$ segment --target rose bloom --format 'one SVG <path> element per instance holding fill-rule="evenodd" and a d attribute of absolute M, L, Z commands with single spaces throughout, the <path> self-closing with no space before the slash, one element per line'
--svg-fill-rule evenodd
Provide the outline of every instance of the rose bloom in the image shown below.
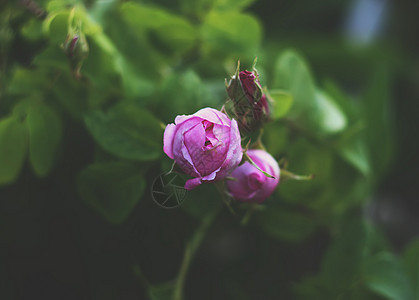
<path fill-rule="evenodd" d="M 279 182 L 280 173 L 280 169 L 277 162 L 270 154 L 263 150 L 255 149 L 257 150 L 248 150 L 247 154 L 260 169 L 276 178 L 269 178 L 249 162 L 247 161 L 233 171 L 231 175 L 235 180 L 231 180 L 227 181 L 227 187 L 231 196 L 239 201 L 246 202 L 253 202 L 260 203 L 262 202 L 273 193 Z"/>
<path fill-rule="evenodd" d="M 234 119 L 230 120 L 225 114 L 217 110 L 210 108 L 204 108 L 192 115 L 183 115 L 175 117 L 175 123 L 167 125 L 164 134 L 164 151 L 170 158 L 174 159 L 177 165 L 187 174 L 195 178 L 187 180 L 185 184 L 185 188 L 190 190 L 198 186 L 204 182 L 209 182 L 221 180 L 230 174 L 238 165 L 242 158 L 241 138 L 237 123 Z"/>

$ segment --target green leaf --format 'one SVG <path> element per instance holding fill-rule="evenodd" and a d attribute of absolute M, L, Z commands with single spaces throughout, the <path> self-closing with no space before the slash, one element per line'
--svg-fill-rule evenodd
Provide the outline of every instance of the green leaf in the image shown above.
<path fill-rule="evenodd" d="M 122 73 L 121 66 L 119 63 L 122 59 L 119 52 L 117 51 L 109 38 L 101 32 L 92 37 L 88 37 L 87 41 L 89 45 L 89 57 L 84 61 L 80 72 L 87 77 L 95 87 L 100 90 L 105 90 L 112 94 L 116 94 L 120 91 Z"/>
<path fill-rule="evenodd" d="M 293 95 L 295 104 L 292 111 L 300 110 L 306 105 L 306 110 L 312 109 L 316 109 L 314 104 L 315 100 L 316 88 L 309 69 L 303 58 L 292 50 L 286 50 L 278 58 L 275 65 L 275 71 L 273 81 L 273 88 L 281 88 L 287 90 Z"/>
<path fill-rule="evenodd" d="M 305 239 L 313 232 L 316 227 L 314 220 L 309 217 L 308 215 L 276 205 L 270 205 L 267 209 L 259 213 L 257 219 L 258 223 L 262 230 L 270 236 L 274 238 L 291 242 L 297 242 Z"/>
<path fill-rule="evenodd" d="M 180 0 L 180 7 L 184 15 L 193 16 L 198 20 L 202 20 L 211 10 L 216 0 Z"/>
<path fill-rule="evenodd" d="M 316 88 L 315 84 L 310 71 L 304 60 L 298 54 L 291 50 L 287 50 L 280 55 L 275 65 L 275 70 L 273 87 L 284 89 L 291 93 L 294 99 L 294 103 L 288 115 L 303 126 L 308 129 L 312 130 L 314 135 L 327 134 L 334 134 L 344 129 L 347 124 L 347 118 L 340 108 L 328 94 Z"/>
<path fill-rule="evenodd" d="M 367 149 L 363 139 L 359 135 L 355 135 L 348 138 L 344 138 L 340 140 L 338 147 L 338 151 L 341 156 L 358 170 L 365 176 L 368 176 L 370 173 L 370 163 Z"/>
<path fill-rule="evenodd" d="M 262 28 L 259 22 L 252 16 L 233 11 L 231 12 L 218 12 L 212 11 L 206 18 L 202 26 L 201 31 L 204 45 L 203 46 L 206 51 L 213 52 L 211 51 L 233 54 L 248 54 L 253 56 L 260 44 L 262 33 Z"/>
<path fill-rule="evenodd" d="M 419 299 L 419 239 L 415 239 L 407 245 L 403 253 L 403 263 L 404 267 L 412 285 L 415 297 L 414 299 Z"/>
<path fill-rule="evenodd" d="M 69 72 L 63 72 L 58 75 L 54 78 L 54 82 L 52 90 L 55 99 L 70 113 L 73 118 L 77 119 L 81 119 L 81 117 L 88 109 L 88 103 L 86 100 L 87 90 L 88 86 L 73 79 Z"/>
<path fill-rule="evenodd" d="M 413 300 L 414 298 L 412 287 L 400 262 L 393 254 L 387 252 L 383 252 L 368 258 L 364 265 L 364 279 L 370 290 L 388 299 L 397 300 Z"/>
<path fill-rule="evenodd" d="M 162 120 L 166 122 L 173 122 L 174 117 L 177 115 L 194 113 L 205 105 L 214 106 L 209 103 L 212 99 L 208 90 L 199 77 L 193 70 L 188 70 L 184 72 L 173 73 L 166 77 L 160 88 L 159 102 L 157 103 L 158 107 L 155 108 Z"/>
<path fill-rule="evenodd" d="M 369 259 L 371 253 L 375 253 L 377 246 L 381 251 L 385 246 L 379 233 L 361 218 L 351 216 L 340 229 L 332 241 L 324 257 L 322 264 L 320 273 L 316 276 L 306 278 L 302 283 L 297 286 L 296 292 L 301 295 L 298 299 L 377 299 L 382 299 L 374 294 L 365 283 L 365 278 L 363 270 L 366 257 Z"/>
<path fill-rule="evenodd" d="M 254 2 L 256 1 L 254 0 L 215 0 L 215 9 L 220 10 L 239 10 L 243 9 L 247 7 Z"/>
<path fill-rule="evenodd" d="M 137 29 L 152 28 L 158 28 L 161 24 L 165 24 L 169 23 L 173 19 L 183 20 L 182 18 L 171 14 L 162 9 L 157 6 L 146 5 L 140 3 L 128 2 L 120 5 L 120 10 L 123 16 L 130 22 L 135 23 L 139 28 Z"/>
<path fill-rule="evenodd" d="M 56 12 L 68 8 L 69 5 L 73 5 L 77 3 L 77 0 L 50 0 L 46 5 L 46 11 L 50 13 Z"/>
<path fill-rule="evenodd" d="M 12 183 L 16 179 L 20 172 L 26 155 L 27 139 L 27 129 L 23 121 L 21 121 L 15 114 L 0 120 L 0 185 Z"/>
<path fill-rule="evenodd" d="M 92 111 L 85 116 L 85 123 L 88 129 L 98 144 L 106 150 L 115 155 L 122 158 L 142 161 L 155 159 L 159 157 L 162 151 L 162 147 L 163 131 L 161 127 L 161 123 L 146 110 L 132 104 L 122 103 L 110 109 L 108 112 L 98 111 Z"/>
<path fill-rule="evenodd" d="M 180 19 L 172 19 L 168 22 L 162 24 L 157 28 L 155 30 L 157 37 L 171 49 L 181 53 L 186 51 L 192 48 L 196 44 L 197 40 L 197 33 L 196 28 L 186 21 L 186 20 L 178 18 Z"/>
<path fill-rule="evenodd" d="M 155 84 L 151 79 L 144 76 L 138 76 L 137 71 L 132 65 L 125 60 L 121 60 L 120 64 L 122 71 L 123 76 L 122 77 L 125 96 L 130 99 L 134 99 L 138 100 L 139 96 L 140 97 L 147 100 L 152 99 L 152 95 L 155 91 Z"/>
<path fill-rule="evenodd" d="M 160 71 L 162 67 L 166 67 L 165 61 L 159 52 L 155 49 L 150 41 L 150 37 L 146 30 L 135 24 L 138 21 L 124 21 L 123 14 L 119 9 L 106 13 L 106 34 L 113 43 L 116 49 L 118 49 L 120 53 L 120 58 L 117 59 L 122 62 L 121 68 L 123 77 L 132 77 L 132 74 L 125 75 L 126 71 L 126 65 L 130 66 L 129 73 L 134 73 L 133 71 L 141 77 L 150 80 L 156 80 L 162 77 Z"/>
<path fill-rule="evenodd" d="M 264 125 L 264 129 L 263 136 L 263 143 L 270 154 L 274 157 L 280 157 L 280 155 L 289 145 L 288 136 L 290 131 L 284 125 L 277 122 L 270 122 Z"/>
<path fill-rule="evenodd" d="M 238 11 L 243 9 L 247 7 L 252 4 L 256 0 L 181 0 L 181 7 L 183 12 L 187 15 L 194 15 L 201 19 L 212 10 L 219 11 Z"/>
<path fill-rule="evenodd" d="M 90 165 L 81 171 L 77 179 L 78 190 L 83 200 L 110 222 L 114 224 L 120 224 L 127 218 L 140 199 L 145 189 L 145 181 L 139 169 L 131 164 L 119 162 L 109 162 L 107 163 L 99 163 Z"/>
<path fill-rule="evenodd" d="M 284 117 L 290 109 L 292 105 L 293 101 L 293 98 L 291 94 L 284 91 L 278 90 L 270 90 L 267 94 L 268 97 L 271 101 L 272 108 L 271 117 L 273 120 L 278 119 Z"/>
<path fill-rule="evenodd" d="M 29 141 L 29 159 L 34 171 L 38 176 L 43 177 L 49 173 L 52 167 L 56 157 L 58 147 L 62 137 L 62 124 L 59 115 L 49 106 L 43 104 L 39 105 L 34 105 L 29 108 L 26 121 L 27 121 Z"/>
<path fill-rule="evenodd" d="M 65 41 L 67 34 L 73 31 L 76 27 L 80 26 L 83 34 L 90 35 L 101 34 L 101 30 L 100 25 L 96 24 L 93 20 L 87 13 L 85 7 L 82 5 L 77 5 L 79 1 L 75 1 L 74 5 L 70 6 L 69 5 L 68 1 L 53 1 L 49 3 L 48 8 L 49 13 L 43 24 L 44 32 L 48 33 L 52 45 L 59 46 Z"/>
<path fill-rule="evenodd" d="M 69 20 L 70 12 L 69 10 L 60 11 L 55 13 L 50 14 L 48 18 L 44 22 L 43 26 L 45 31 L 49 34 L 49 37 L 53 45 L 59 45 L 65 41 L 68 31 Z"/>
<path fill-rule="evenodd" d="M 366 232 L 367 236 L 366 238 L 367 242 L 366 249 L 364 253 L 364 257 L 375 255 L 391 248 L 390 244 L 387 238 L 386 234 L 381 228 L 377 228 L 374 224 L 371 224 L 367 222 L 366 225 Z"/>
<path fill-rule="evenodd" d="M 359 276 L 366 242 L 366 227 L 363 221 L 356 218 L 345 224 L 338 236 L 334 240 L 328 250 L 322 263 L 321 273 L 329 288 L 338 292 L 349 289 Z"/>
<path fill-rule="evenodd" d="M 125 34 L 121 34 L 120 27 L 113 27 L 111 33 L 117 36 L 112 36 L 112 39 L 106 35 L 101 31 L 93 35 L 88 39 L 89 43 L 89 58 L 83 63 L 82 73 L 91 80 L 99 91 L 107 91 L 108 97 L 112 95 L 119 96 L 123 87 L 126 98 L 137 99 L 140 97 L 145 97 L 150 98 L 150 94 L 154 91 L 154 83 L 151 82 L 148 74 L 152 72 L 144 69 L 155 69 L 147 63 L 147 67 L 135 65 L 139 61 L 146 61 L 153 60 L 145 53 L 144 48 L 139 49 L 143 56 L 138 57 L 139 41 L 132 41 L 130 35 L 127 35 L 126 28 L 122 28 Z M 125 43 L 117 48 L 114 42 L 121 42 Z M 99 103 L 103 100 L 99 99 L 91 102 Z M 142 73 L 138 73 L 141 69 Z"/>
<path fill-rule="evenodd" d="M 380 63 L 369 82 L 367 91 L 362 100 L 364 111 L 363 117 L 366 122 L 365 131 L 371 158 L 371 165 L 377 176 L 386 171 L 390 165 L 396 143 L 394 141 L 394 123 L 392 115 L 392 109 L 390 104 L 391 80 L 390 70 L 387 65 Z"/>
<path fill-rule="evenodd" d="M 352 99 L 348 97 L 348 96 L 336 83 L 331 80 L 326 80 L 323 84 L 323 89 L 334 101 L 344 113 L 348 119 L 348 123 L 354 123 L 359 121 L 360 117 L 359 106 L 356 106 L 356 102 Z"/>
<path fill-rule="evenodd" d="M 329 148 L 317 146 L 304 139 L 301 139 L 289 144 L 286 150 L 287 155 L 286 158 L 289 163 L 289 170 L 296 174 L 315 174 L 315 179 L 307 181 L 300 181 L 290 180 L 281 183 L 281 187 L 277 189 L 283 200 L 294 203 L 304 203 L 310 207 L 320 205 L 322 195 L 327 192 L 330 192 L 333 186 L 330 185 L 335 162 L 332 152 Z M 328 207 L 333 203 L 336 203 L 338 199 L 330 198 L 323 208 Z"/>
<path fill-rule="evenodd" d="M 111 0 L 109 1 L 97 1 L 93 3 L 92 4 L 89 8 L 89 16 L 97 22 L 101 24 L 107 23 L 109 15 L 109 12 L 115 10 L 115 6 L 118 4 L 118 0 Z"/>
<path fill-rule="evenodd" d="M 25 24 L 22 28 L 21 30 L 22 36 L 23 36 L 27 39 L 32 40 L 36 40 L 44 37 L 44 35 L 42 29 L 42 22 L 37 19 L 33 18 L 26 22 Z"/>
<path fill-rule="evenodd" d="M 125 20 L 126 20 L 138 30 L 152 30 L 161 42 L 162 42 L 168 47 L 181 52 L 191 48 L 197 41 L 197 37 L 198 37 L 196 28 L 184 18 L 169 13 L 157 7 L 145 5 L 138 3 L 128 2 L 121 5 L 121 12 Z"/>
<path fill-rule="evenodd" d="M 33 94 L 43 90 L 48 84 L 48 79 L 45 73 L 41 70 L 33 70 L 21 68 L 15 68 L 11 76 L 11 80 L 8 86 L 8 91 L 10 94 L 23 95 L 33 95 Z"/>
<path fill-rule="evenodd" d="M 347 125 L 347 119 L 339 107 L 329 95 L 324 92 L 320 90 L 316 90 L 315 96 L 316 102 L 317 107 L 318 105 L 318 123 L 320 127 L 324 132 L 329 133 L 336 133 L 342 131 Z"/>
<path fill-rule="evenodd" d="M 50 46 L 45 49 L 34 58 L 33 63 L 38 66 L 43 67 L 44 67 L 65 71 L 69 70 L 69 62 L 61 48 Z"/>

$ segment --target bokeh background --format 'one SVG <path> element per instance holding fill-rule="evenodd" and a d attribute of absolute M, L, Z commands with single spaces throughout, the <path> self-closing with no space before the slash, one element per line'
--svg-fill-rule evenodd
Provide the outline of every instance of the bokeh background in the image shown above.
<path fill-rule="evenodd" d="M 419 108 L 418 4 L 413 1 L 367 0 L 270 1 L 266 0 L 166 0 L 146 1 L 9 0 L 0 2 L 0 299 L 398 299 L 417 299 L 419 295 L 419 206 L 417 190 L 419 164 L 417 130 L 419 123 L 416 113 Z M 251 69 L 255 56 L 261 84 L 273 92 L 284 91 L 293 96 L 293 103 L 276 101 L 273 120 L 265 127 L 263 141 L 268 151 L 279 161 L 286 160 L 290 171 L 299 174 L 316 174 L 312 181 L 283 181 L 273 195 L 252 214 L 247 224 L 242 225 L 241 220 L 248 208 L 233 202 L 232 207 L 239 216 L 232 214 L 213 185 L 206 185 L 188 193 L 185 202 L 177 209 L 162 209 L 151 198 L 151 187 L 154 179 L 171 168 L 171 162 L 162 151 L 162 128 L 179 114 L 190 114 L 205 106 L 220 108 L 227 97 L 224 80 L 232 75 L 239 59 L 243 69 Z"/>

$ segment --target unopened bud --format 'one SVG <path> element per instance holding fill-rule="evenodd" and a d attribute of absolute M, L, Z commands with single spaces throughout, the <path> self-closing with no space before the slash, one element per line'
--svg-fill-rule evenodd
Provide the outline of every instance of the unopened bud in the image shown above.
<path fill-rule="evenodd" d="M 80 70 L 82 65 L 84 61 L 87 57 L 89 52 L 89 48 L 84 34 L 80 32 L 81 33 L 75 34 L 68 34 L 66 39 L 62 46 L 65 53 L 69 60 L 71 69 L 73 73 L 76 78 L 81 78 Z"/>
<path fill-rule="evenodd" d="M 237 120 L 241 129 L 250 132 L 254 131 L 260 128 L 264 122 L 269 118 L 269 107 L 267 99 L 262 90 L 256 70 L 250 71 L 239 71 L 239 65 L 236 72 L 227 85 L 227 93 L 233 104 L 233 114 Z"/>

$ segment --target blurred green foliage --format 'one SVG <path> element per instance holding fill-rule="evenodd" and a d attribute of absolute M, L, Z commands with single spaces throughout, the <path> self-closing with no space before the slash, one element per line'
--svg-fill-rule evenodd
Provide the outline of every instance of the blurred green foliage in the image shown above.
<path fill-rule="evenodd" d="M 30 220 L 46 215 L 46 220 L 51 223 L 57 211 L 51 208 L 60 205 L 75 234 L 86 269 L 76 270 L 70 274 L 87 273 L 90 288 L 75 280 L 81 291 L 73 299 L 182 299 L 407 299 L 419 298 L 418 271 L 419 244 L 415 240 L 399 255 L 395 254 L 382 232 L 365 219 L 364 206 L 387 174 L 394 158 L 394 128 L 391 105 L 393 63 L 386 51 L 373 51 L 353 58 L 354 64 L 346 66 L 340 62 L 347 58 L 346 50 L 336 51 L 325 42 L 312 43 L 307 52 L 318 64 L 333 65 L 337 72 L 344 67 L 345 80 L 318 79 L 300 49 L 300 40 L 277 41 L 272 33 L 265 40 L 262 22 L 249 9 L 254 0 L 104 1 L 51 0 L 20 2 L 10 1 L 0 3 L 0 178 L 2 207 L 19 205 L 26 196 L 31 200 Z M 190 192 L 181 209 L 163 210 L 153 203 L 149 191 L 154 178 L 170 169 L 171 162 L 161 150 L 164 126 L 180 114 L 190 114 L 206 106 L 220 108 L 226 99 L 224 79 L 233 74 L 237 59 L 249 69 L 256 55 L 262 84 L 271 101 L 272 121 L 264 127 L 263 142 L 269 152 L 296 174 L 315 174 L 312 181 L 283 181 L 270 199 L 256 209 L 246 226 L 240 226 L 240 218 L 251 208 L 231 203 L 238 216 L 231 215 L 214 185 L 206 185 Z M 5 260 L 19 233 L 17 221 L 30 228 L 27 215 L 16 219 L 6 215 L 0 222 L 1 252 Z M 1 299 L 13 299 L 19 276 L 9 279 L 1 272 L 0 287 L 11 285 L 0 290 Z M 114 231 L 117 238 L 111 237 L 109 252 L 104 252 L 107 236 Z M 59 299 L 62 292 L 45 293 L 44 299 Z M 211 230 L 210 222 L 222 205 L 221 212 Z M 27 251 L 41 251 L 35 246 L 20 246 Z M 347 89 L 348 81 L 362 88 Z M 30 192 L 31 196 L 22 195 L 22 189 Z M 133 288 L 135 296 L 124 292 Z M 212 293 L 204 292 L 210 286 Z"/>

